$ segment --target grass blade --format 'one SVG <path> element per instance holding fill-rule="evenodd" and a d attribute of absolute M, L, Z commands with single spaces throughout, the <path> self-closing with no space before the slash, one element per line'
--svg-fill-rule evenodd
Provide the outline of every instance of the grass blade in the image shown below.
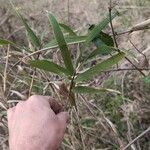
<path fill-rule="evenodd" d="M 38 48 L 41 46 L 40 41 L 36 35 L 27 23 L 25 19 L 24 18 L 15 7 L 13 3 L 11 1 L 11 4 L 19 18 L 20 18 L 23 24 L 24 25 L 28 35 L 33 45 Z"/>
<path fill-rule="evenodd" d="M 69 51 L 65 40 L 62 32 L 57 21 L 53 15 L 51 14 L 53 13 L 48 13 L 49 19 L 52 26 L 55 37 L 55 39 L 56 39 L 60 49 L 63 60 L 67 70 L 69 71 L 70 75 L 72 75 L 74 71 L 73 65 L 71 60 L 70 51 Z"/>
<path fill-rule="evenodd" d="M 0 44 L 1 46 L 11 44 L 9 45 L 16 46 L 16 44 L 8 40 L 2 39 L 0 37 Z"/>
<path fill-rule="evenodd" d="M 59 75 L 63 73 L 66 75 L 69 75 L 68 71 L 64 68 L 50 61 L 46 60 L 32 60 L 34 61 L 29 61 L 29 64 L 33 67 L 34 67 L 47 71 L 57 74 L 59 74 Z"/>
<path fill-rule="evenodd" d="M 33 31 L 26 22 L 24 18 L 19 14 L 18 14 L 22 21 L 25 27 L 29 37 L 33 45 L 38 48 L 41 46 L 40 41 Z"/>
<path fill-rule="evenodd" d="M 123 58 L 125 57 L 125 54 L 122 52 L 119 53 L 113 56 L 102 62 L 97 64 L 93 67 L 89 69 L 84 72 L 79 74 L 76 78 L 76 82 L 89 80 L 90 79 L 94 76 L 100 73 L 101 72 L 106 70 L 117 63 Z"/>
<path fill-rule="evenodd" d="M 90 53 L 86 60 L 89 59 L 90 59 L 100 54 L 101 55 L 107 55 L 111 53 L 113 51 L 118 51 L 113 47 L 108 46 L 104 44 L 100 46 L 98 46 L 100 47 L 96 49 Z"/>
<path fill-rule="evenodd" d="M 68 37 L 64 37 L 67 45 L 77 44 L 80 43 L 84 43 L 86 39 L 86 36 L 66 36 Z M 57 43 L 56 39 L 51 40 L 47 45 L 46 43 L 45 48 L 49 47 L 50 48 L 54 48 L 58 47 L 58 43 Z"/>
<path fill-rule="evenodd" d="M 60 23 L 59 24 L 61 28 L 63 28 L 66 33 L 69 33 L 70 36 L 76 36 L 76 33 L 68 26 L 64 24 Z"/>
<path fill-rule="evenodd" d="M 113 40 L 111 36 L 103 32 L 101 32 L 98 36 L 98 37 L 93 40 L 94 43 L 96 39 L 99 39 L 108 46 L 112 46 L 113 48 L 114 44 Z M 97 47 L 99 47 L 99 43 L 96 43 Z M 101 45 L 101 42 L 100 43 Z"/>
<path fill-rule="evenodd" d="M 109 24 L 110 20 L 110 16 L 108 15 L 104 18 L 103 18 L 101 22 L 97 25 L 90 31 L 86 40 L 86 44 L 89 44 L 94 38 L 98 37 L 98 36 L 103 29 Z M 119 14 L 118 11 L 114 10 L 116 11 L 112 12 L 112 16 L 111 19 L 113 19 Z"/>
<path fill-rule="evenodd" d="M 14 47 L 18 49 L 17 50 L 21 51 L 22 49 L 26 49 L 16 44 L 15 43 L 5 39 L 1 39 L 0 37 L 0 46 L 2 46 L 9 45 L 9 44 Z"/>
<path fill-rule="evenodd" d="M 73 92 L 75 93 L 82 94 L 86 94 L 86 93 L 90 94 L 94 94 L 102 92 L 111 92 L 115 93 L 120 94 L 120 92 L 116 90 L 104 88 L 99 89 L 99 88 L 92 87 L 86 86 L 77 86 L 73 88 Z"/>

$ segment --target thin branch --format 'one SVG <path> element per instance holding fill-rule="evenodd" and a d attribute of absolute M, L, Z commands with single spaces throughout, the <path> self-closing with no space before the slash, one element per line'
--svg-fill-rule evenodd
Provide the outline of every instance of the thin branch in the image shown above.
<path fill-rule="evenodd" d="M 115 33 L 112 21 L 112 1 L 110 0 L 110 5 L 108 9 L 109 9 L 109 12 L 110 24 L 112 32 L 113 38 L 115 45 L 115 46 L 118 50 L 118 45 L 115 35 Z M 118 62 L 116 65 L 117 68 L 119 68 Z M 110 55 L 111 55 L 111 54 L 110 53 Z"/>
<path fill-rule="evenodd" d="M 136 51 L 140 53 L 142 55 L 143 55 L 147 63 L 148 62 L 149 62 L 145 54 L 140 51 L 131 40 L 130 38 L 129 40 L 130 44 L 134 47 Z"/>
<path fill-rule="evenodd" d="M 118 32 L 120 33 L 115 32 L 116 37 L 117 36 L 127 34 L 129 34 L 133 32 L 130 30 L 126 30 L 128 31 Z"/>
<path fill-rule="evenodd" d="M 33 72 L 33 73 L 30 85 L 28 97 L 29 95 L 29 98 L 32 92 L 32 89 L 34 81 L 34 80 L 36 73 L 36 67 Z M 37 61 L 39 59 L 40 55 L 40 53 L 38 53 L 36 59 Z"/>
<path fill-rule="evenodd" d="M 28 96 L 29 98 L 31 96 L 32 90 L 33 85 L 36 72 L 36 67 L 33 72 L 33 74 L 31 80 L 29 89 Z"/>
<path fill-rule="evenodd" d="M 111 15 L 112 9 L 112 1 L 110 0 L 110 5 L 108 9 L 109 9 L 109 10 L 110 24 L 111 28 L 114 41 L 116 47 L 118 50 L 118 45 L 115 35 L 115 33 L 112 21 L 112 13 Z"/>
<path fill-rule="evenodd" d="M 86 148 L 84 140 L 84 136 L 82 131 L 82 127 L 80 123 L 80 121 L 78 109 L 77 110 L 75 109 L 76 118 L 77 120 L 77 124 L 79 132 L 80 137 L 82 142 L 82 149 L 85 150 L 86 150 Z"/>
<path fill-rule="evenodd" d="M 5 67 L 4 71 L 3 84 L 3 89 L 5 95 L 6 89 L 6 85 L 7 77 L 7 73 L 8 63 L 9 57 L 10 45 L 8 45 L 6 57 Z"/>
<path fill-rule="evenodd" d="M 111 2 L 112 4 L 111 0 L 110 1 L 109 11 L 110 19 L 110 23 L 113 36 L 114 42 L 118 52 L 120 52 L 119 47 L 118 49 L 118 44 L 116 38 L 114 29 L 111 17 L 112 6 Z M 132 62 L 129 58 L 125 56 L 125 59 L 131 64 L 144 76 L 146 75 L 140 70 L 139 70 L 137 66 L 133 63 Z"/>
<path fill-rule="evenodd" d="M 147 29 L 150 29 L 150 19 L 146 20 L 140 23 L 135 25 L 132 27 L 130 27 L 132 28 L 128 30 L 121 33 L 115 33 L 115 35 L 120 35 L 128 33 L 129 34 L 133 32 Z"/>
<path fill-rule="evenodd" d="M 134 66 L 136 70 L 138 70 L 145 78 L 145 74 L 134 64 L 133 64 L 131 60 L 125 56 L 125 58 L 128 62 Z"/>
<path fill-rule="evenodd" d="M 67 5 L 68 17 L 68 25 L 70 21 L 70 0 L 67 1 Z"/>
<path fill-rule="evenodd" d="M 147 133 L 150 131 L 150 127 L 144 131 L 134 139 L 123 148 L 122 150 L 126 150 L 134 143 L 142 137 Z"/>
<path fill-rule="evenodd" d="M 135 68 L 119 68 L 117 69 L 113 69 L 105 71 L 103 72 L 111 72 L 124 71 L 130 71 L 134 70 L 137 71 L 137 69 Z M 145 70 L 149 71 L 150 69 L 150 68 L 137 68 L 140 70 Z"/>
<path fill-rule="evenodd" d="M 73 89 L 75 85 L 74 80 L 76 75 L 76 71 L 74 71 L 70 84 L 68 96 L 68 98 L 70 101 L 71 105 L 75 106 L 76 112 L 77 110 L 78 112 L 77 107 L 75 99 L 75 96 L 73 92 L 72 94 L 72 89 Z"/>
<path fill-rule="evenodd" d="M 130 34 L 137 31 L 146 30 L 150 29 L 150 27 L 148 27 L 144 29 L 134 30 L 136 31 L 129 29 L 129 30 L 117 33 L 115 32 L 116 37 L 117 36 L 126 34 Z"/>

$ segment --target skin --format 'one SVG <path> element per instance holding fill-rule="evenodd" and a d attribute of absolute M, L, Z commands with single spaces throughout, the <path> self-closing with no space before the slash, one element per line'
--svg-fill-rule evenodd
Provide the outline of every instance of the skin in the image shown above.
<path fill-rule="evenodd" d="M 62 111 L 62 107 L 53 99 L 50 97 L 45 96 L 33 95 L 28 100 L 23 102 L 19 102 L 15 107 L 11 108 L 7 111 L 8 118 L 9 138 L 9 144 L 10 150 L 57 150 L 59 147 L 62 141 L 64 135 L 65 129 L 67 125 L 68 115 L 67 113 Z"/>

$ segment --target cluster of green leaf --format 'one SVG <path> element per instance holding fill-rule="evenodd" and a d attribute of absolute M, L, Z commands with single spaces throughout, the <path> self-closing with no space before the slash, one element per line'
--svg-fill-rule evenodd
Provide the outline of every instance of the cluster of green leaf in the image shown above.
<path fill-rule="evenodd" d="M 96 75 L 100 74 L 101 72 L 105 71 L 116 64 L 125 57 L 125 53 L 117 50 L 114 46 L 113 40 L 111 36 L 103 32 L 103 28 L 104 30 L 110 22 L 110 16 L 108 15 L 101 20 L 97 25 L 93 25 L 89 30 L 88 34 L 82 36 L 78 35 L 68 26 L 64 24 L 58 23 L 56 19 L 52 13 L 48 11 L 48 18 L 53 30 L 54 38 L 48 43 L 42 44 L 39 38 L 34 32 L 28 24 L 24 18 L 14 6 L 13 4 L 12 4 L 18 16 L 21 20 L 26 30 L 29 39 L 33 46 L 35 51 L 37 51 L 43 48 L 50 49 L 58 47 L 60 51 L 64 64 L 57 64 L 50 60 L 30 60 L 29 63 L 32 67 L 35 67 L 47 71 L 51 72 L 58 75 L 63 76 L 70 81 L 70 93 L 88 93 L 92 94 L 96 93 L 109 91 L 110 92 L 116 92 L 115 90 L 105 89 L 101 89 L 85 86 L 82 84 L 91 79 Z M 99 62 L 93 66 L 81 70 L 83 63 L 85 63 L 91 59 L 97 56 L 103 56 L 110 55 L 110 57 L 101 62 Z M 74 64 L 71 57 L 71 51 L 67 45 L 74 44 L 78 44 L 82 42 L 82 47 L 79 56 L 74 60 L 77 60 Z M 19 49 L 21 47 L 12 42 L 4 39 L 0 39 L 0 45 L 10 45 Z M 86 57 L 83 57 L 83 53 L 87 47 L 94 43 L 96 48 L 89 53 Z M 117 10 L 113 10 L 111 19 L 114 19 L 118 14 Z M 68 34 L 64 34 L 63 31 L 66 33 Z M 28 49 L 30 48 L 25 48 Z"/>

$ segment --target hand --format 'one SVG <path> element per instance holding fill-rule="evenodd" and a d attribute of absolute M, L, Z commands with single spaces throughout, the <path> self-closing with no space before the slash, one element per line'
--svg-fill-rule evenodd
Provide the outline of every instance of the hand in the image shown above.
<path fill-rule="evenodd" d="M 23 102 L 19 102 L 15 107 L 11 108 L 7 111 L 8 118 L 9 138 L 9 142 L 10 150 L 57 150 L 60 145 L 62 141 L 64 134 L 65 129 L 67 125 L 67 121 L 68 117 L 67 113 L 62 111 L 62 107 L 53 99 L 47 96 L 41 96 L 33 95 L 35 96 L 31 96 L 28 100 Z"/>

